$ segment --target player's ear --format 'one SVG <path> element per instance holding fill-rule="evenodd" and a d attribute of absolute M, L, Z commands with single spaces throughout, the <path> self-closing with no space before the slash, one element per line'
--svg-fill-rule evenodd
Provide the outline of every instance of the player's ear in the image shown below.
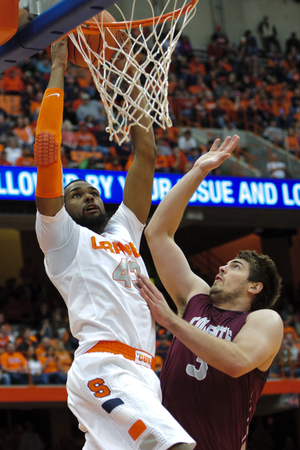
<path fill-rule="evenodd" d="M 255 295 L 262 291 L 263 287 L 263 283 L 261 282 L 252 282 L 249 284 L 248 291 L 248 292 Z"/>

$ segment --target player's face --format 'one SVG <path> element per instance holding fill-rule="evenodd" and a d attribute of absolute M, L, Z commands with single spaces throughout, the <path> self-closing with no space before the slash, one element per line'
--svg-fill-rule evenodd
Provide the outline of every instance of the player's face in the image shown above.
<path fill-rule="evenodd" d="M 220 267 L 218 275 L 215 278 L 215 280 L 210 290 L 210 295 L 215 305 L 223 303 L 234 302 L 237 298 L 242 297 L 247 294 L 248 287 L 249 283 L 248 279 L 249 273 L 249 263 L 242 259 L 235 259 L 230 261 L 225 265 Z"/>
<path fill-rule="evenodd" d="M 107 221 L 107 217 L 105 211 L 105 209 L 98 190 L 88 183 L 84 181 L 76 181 L 67 188 L 65 194 L 65 206 L 68 213 L 73 219 L 77 223 L 99 233 L 102 232 Z"/>

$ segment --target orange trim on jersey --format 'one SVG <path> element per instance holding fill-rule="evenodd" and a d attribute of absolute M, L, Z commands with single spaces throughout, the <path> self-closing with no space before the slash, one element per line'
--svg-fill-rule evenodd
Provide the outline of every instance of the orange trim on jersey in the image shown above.
<path fill-rule="evenodd" d="M 141 365 L 145 366 L 154 370 L 156 362 L 155 358 L 150 354 L 142 350 L 136 349 L 125 344 L 117 341 L 100 341 L 85 353 L 96 352 L 104 352 L 123 355 L 127 359 L 132 360 Z"/>
<path fill-rule="evenodd" d="M 132 425 L 128 432 L 131 437 L 135 442 L 138 438 L 147 428 L 143 421 L 139 419 Z"/>
<path fill-rule="evenodd" d="M 37 165 L 37 183 L 35 195 L 41 198 L 55 198 L 63 195 L 62 167 L 60 151 L 61 139 L 61 132 L 63 116 L 63 111 L 64 93 L 61 89 L 55 88 L 50 88 L 45 91 L 38 119 L 36 133 L 36 141 L 34 147 L 35 160 Z"/>

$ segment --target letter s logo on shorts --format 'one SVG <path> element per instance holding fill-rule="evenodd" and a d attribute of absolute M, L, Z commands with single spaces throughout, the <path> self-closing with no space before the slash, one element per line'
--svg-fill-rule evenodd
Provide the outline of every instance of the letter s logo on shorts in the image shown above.
<path fill-rule="evenodd" d="M 96 378 L 88 382 L 88 386 L 91 391 L 94 392 L 94 396 L 98 398 L 102 398 L 107 396 L 110 395 L 111 392 L 109 388 L 104 384 L 104 380 L 100 378 Z"/>

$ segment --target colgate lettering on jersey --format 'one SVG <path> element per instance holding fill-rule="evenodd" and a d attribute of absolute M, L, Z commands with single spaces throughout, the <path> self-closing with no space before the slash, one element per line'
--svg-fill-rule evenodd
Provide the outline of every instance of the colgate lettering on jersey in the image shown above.
<path fill-rule="evenodd" d="M 190 323 L 196 327 L 209 334 L 226 340 L 231 342 L 232 338 L 232 332 L 230 328 L 219 325 L 216 326 L 209 324 L 210 320 L 206 317 L 194 317 L 194 318 L 190 320 Z"/>
<path fill-rule="evenodd" d="M 121 252 L 125 255 L 133 256 L 137 258 L 141 256 L 131 241 L 129 244 L 123 244 L 120 242 L 101 241 L 97 240 L 95 236 L 91 237 L 92 248 L 95 250 L 104 250 L 111 253 L 116 254 L 120 254 Z"/>

